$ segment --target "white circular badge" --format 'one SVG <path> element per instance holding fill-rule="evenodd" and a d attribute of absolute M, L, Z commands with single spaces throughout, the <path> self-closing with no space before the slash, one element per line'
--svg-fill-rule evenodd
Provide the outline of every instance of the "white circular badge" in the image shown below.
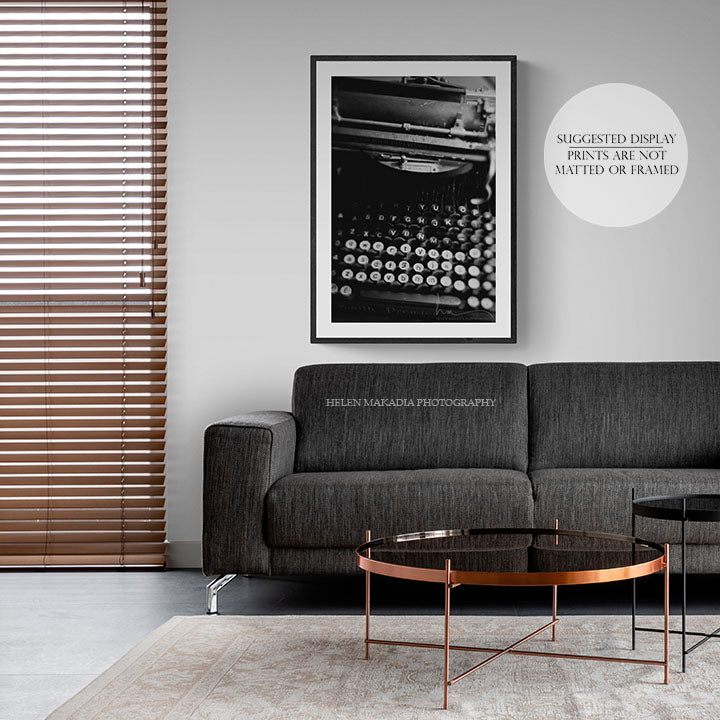
<path fill-rule="evenodd" d="M 688 152 L 685 133 L 675 113 L 661 98 L 646 89 L 629 84 L 613 83 L 594 86 L 575 95 L 558 111 L 549 128 L 545 142 L 545 168 L 549 183 L 558 198 L 568 210 L 584 220 L 601 226 L 616 227 L 631 226 L 648 220 L 663 210 L 673 199 L 682 185 L 687 168 Z"/>

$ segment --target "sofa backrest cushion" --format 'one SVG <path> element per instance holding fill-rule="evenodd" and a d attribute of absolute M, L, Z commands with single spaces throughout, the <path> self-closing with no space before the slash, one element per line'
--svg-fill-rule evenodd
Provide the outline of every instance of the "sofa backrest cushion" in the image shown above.
<path fill-rule="evenodd" d="M 530 469 L 583 467 L 590 468 L 617 467 L 635 468 L 720 467 L 720 362 L 673 362 L 669 363 L 578 363 L 534 365 L 529 368 Z"/>
<path fill-rule="evenodd" d="M 293 392 L 293 411 L 297 426 L 296 472 L 444 468 L 504 468 L 525 471 L 527 466 L 527 367 L 517 364 L 445 363 L 441 364 L 338 364 L 305 366 L 296 371 Z"/>

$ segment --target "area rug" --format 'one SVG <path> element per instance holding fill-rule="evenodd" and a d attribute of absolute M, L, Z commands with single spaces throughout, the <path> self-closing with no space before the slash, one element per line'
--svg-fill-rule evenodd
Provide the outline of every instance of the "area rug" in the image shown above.
<path fill-rule="evenodd" d="M 663 667 L 505 655 L 450 688 L 450 710 L 442 711 L 442 651 L 409 647 L 371 646 L 370 660 L 363 660 L 364 616 L 195 616 L 172 618 L 69 701 L 49 716 L 49 720 L 406 720 L 473 718 L 487 720 L 566 720 L 576 718 L 615 720 L 689 720 L 717 718 L 720 681 L 720 641 L 710 640 L 689 657 L 688 673 L 680 673 L 679 636 L 672 636 L 670 685 L 663 685 Z M 561 619 L 555 644 L 547 631 L 525 644 L 524 649 L 662 659 L 662 634 L 640 633 L 636 652 L 630 652 L 630 619 L 614 616 L 568 616 Z M 519 617 L 456 616 L 451 621 L 452 643 L 504 647 L 547 622 L 547 618 Z M 442 641 L 443 617 L 372 617 L 372 637 L 437 643 Z M 485 658 L 484 653 L 451 652 L 451 674 L 458 674 Z M 720 618 L 693 616 L 690 621 L 699 631 L 719 626 Z M 642 618 L 660 628 L 661 618 Z"/>

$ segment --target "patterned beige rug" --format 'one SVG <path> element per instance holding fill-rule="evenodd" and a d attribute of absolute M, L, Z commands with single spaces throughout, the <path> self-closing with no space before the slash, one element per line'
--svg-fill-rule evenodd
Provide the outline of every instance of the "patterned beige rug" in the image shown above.
<path fill-rule="evenodd" d="M 450 711 L 442 712 L 442 651 L 415 648 L 372 646 L 370 660 L 363 660 L 364 617 L 354 616 L 194 616 L 172 618 L 82 691 L 49 716 L 51 720 L 408 720 L 473 718 L 487 720 L 567 720 L 573 718 L 616 720 L 693 720 L 717 718 L 720 681 L 720 641 L 711 640 L 689 657 L 689 672 L 680 674 L 679 639 L 672 637 L 670 685 L 662 685 L 662 667 L 505 655 L 450 688 Z M 549 631 L 528 642 L 524 648 L 662 659 L 662 635 L 642 632 L 635 655 L 629 651 L 629 618 L 570 616 L 560 619 L 557 643 L 552 644 Z M 453 643 L 505 646 L 545 623 L 548 618 L 457 616 L 451 621 Z M 373 637 L 441 643 L 442 617 L 385 617 L 373 617 Z M 456 651 L 451 654 L 451 672 L 456 674 L 478 662 L 486 655 Z M 692 617 L 691 627 L 708 631 L 720 624 L 720 618 Z M 659 618 L 642 618 L 659 626 Z"/>

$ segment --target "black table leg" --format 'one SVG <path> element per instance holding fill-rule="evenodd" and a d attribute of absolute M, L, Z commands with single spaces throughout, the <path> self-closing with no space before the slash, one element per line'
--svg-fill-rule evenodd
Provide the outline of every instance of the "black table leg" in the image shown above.
<path fill-rule="evenodd" d="M 631 582 L 632 582 L 632 650 L 636 650 L 636 580 L 634 577 Z M 634 539 L 635 536 L 636 522 L 636 518 L 633 507 L 632 511 L 631 526 L 631 534 Z M 635 554 L 636 550 L 634 542 L 632 548 L 632 561 L 634 565 L 636 561 Z M 632 487 L 631 507 L 632 509 L 632 502 L 635 498 L 635 489 Z"/>
<path fill-rule="evenodd" d="M 682 672 L 686 672 L 686 616 L 687 610 L 686 573 L 686 499 L 683 497 L 682 505 L 683 509 L 681 525 L 681 559 L 682 581 Z"/>

